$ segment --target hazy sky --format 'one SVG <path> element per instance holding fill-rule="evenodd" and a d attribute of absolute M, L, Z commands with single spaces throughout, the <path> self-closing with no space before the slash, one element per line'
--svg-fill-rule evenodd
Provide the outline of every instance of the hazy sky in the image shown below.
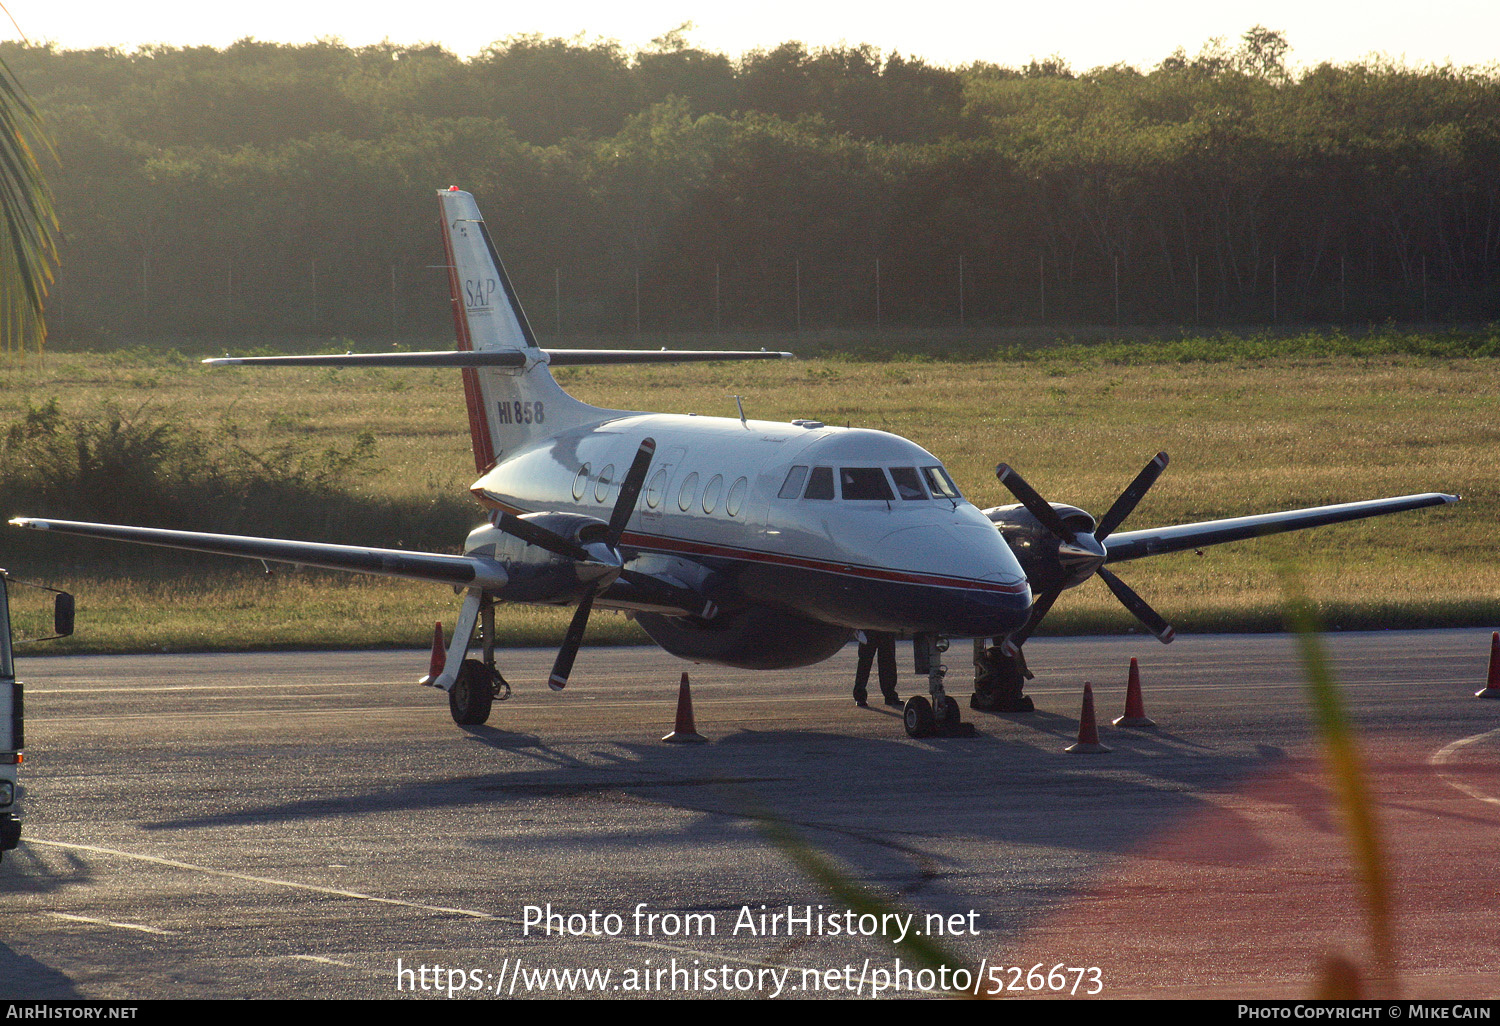
<path fill-rule="evenodd" d="M 835 2 L 776 0 L 734 4 L 681 0 L 580 0 L 550 5 L 464 1 L 440 6 L 384 0 L 255 0 L 251 3 L 93 0 L 0 0 L 32 41 L 51 40 L 65 48 L 116 46 L 126 49 L 152 42 L 222 46 L 244 36 L 291 43 L 336 36 L 353 46 L 388 39 L 399 43 L 436 42 L 466 57 L 493 41 L 518 33 L 614 38 L 632 50 L 688 20 L 697 25 L 688 37 L 694 45 L 734 55 L 797 38 L 813 46 L 861 42 L 947 66 L 982 60 L 1011 66 L 1057 53 L 1079 70 L 1122 61 L 1142 68 L 1152 66 L 1179 46 L 1193 54 L 1211 36 L 1234 40 L 1256 23 L 1288 34 L 1293 65 L 1348 61 L 1377 52 L 1414 63 L 1490 64 L 1500 58 L 1500 3 L 1495 0 L 1220 0 L 1095 0 L 962 2 L 958 0 Z M 16 30 L 0 20 L 9 39 Z"/>

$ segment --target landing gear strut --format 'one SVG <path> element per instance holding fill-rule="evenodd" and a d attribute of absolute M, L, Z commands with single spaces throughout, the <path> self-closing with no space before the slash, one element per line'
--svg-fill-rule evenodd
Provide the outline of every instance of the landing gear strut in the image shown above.
<path fill-rule="evenodd" d="M 1030 696 L 1023 694 L 1025 682 L 1032 677 L 1019 650 L 1014 658 L 1007 656 L 1000 647 L 986 647 L 985 639 L 975 639 L 974 644 L 975 692 L 970 701 L 971 708 L 992 712 L 1029 712 L 1034 710 L 1034 704 Z"/>
<path fill-rule="evenodd" d="M 482 660 L 463 658 L 448 693 L 451 716 L 459 726 L 481 725 L 488 719 L 494 701 L 510 697 L 511 688 L 495 666 L 494 599 L 488 594 L 471 591 L 459 619 L 459 627 L 450 646 L 449 658 L 465 654 L 472 639 L 475 618 L 479 621 L 482 646 Z M 468 633 L 461 633 L 466 625 Z"/>
<path fill-rule="evenodd" d="M 973 733 L 973 727 L 962 722 L 961 713 L 957 702 L 946 694 L 942 681 L 948 669 L 940 662 L 941 654 L 949 648 L 947 639 L 928 634 L 918 634 L 914 639 L 917 668 L 917 673 L 926 672 L 928 676 L 930 699 L 921 695 L 909 697 L 903 709 L 903 722 L 909 737 L 918 738 L 936 734 L 944 736 L 967 736 Z"/>

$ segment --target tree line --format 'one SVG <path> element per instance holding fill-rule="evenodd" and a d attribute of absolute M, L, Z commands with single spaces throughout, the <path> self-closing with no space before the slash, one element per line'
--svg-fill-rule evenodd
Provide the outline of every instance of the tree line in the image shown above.
<path fill-rule="evenodd" d="M 538 330 L 544 335 L 810 329 L 882 325 L 1193 324 L 1488 320 L 1500 317 L 1500 88 L 1495 70 L 1370 61 L 1290 71 L 1286 37 L 1257 26 L 1232 45 L 1215 41 L 1144 71 L 1121 64 L 1077 73 L 1060 57 L 1012 67 L 938 67 L 866 46 L 811 49 L 794 42 L 733 58 L 691 47 L 680 29 L 631 54 L 614 42 L 513 37 L 465 60 L 437 46 L 240 43 L 225 47 L 68 51 L 44 45 L 0 44 L 0 56 L 28 90 L 53 139 L 61 266 L 47 318 L 56 337 L 92 343 L 155 337 L 248 340 L 341 336 L 440 337 L 450 329 L 433 190 L 455 183 L 474 192 Z"/>

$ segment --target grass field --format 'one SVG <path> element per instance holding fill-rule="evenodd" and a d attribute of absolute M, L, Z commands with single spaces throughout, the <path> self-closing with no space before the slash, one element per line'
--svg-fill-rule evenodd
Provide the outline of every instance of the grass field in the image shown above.
<path fill-rule="evenodd" d="M 1223 339 L 1200 346 L 1086 345 L 941 361 L 924 356 L 832 355 L 786 363 L 559 370 L 562 385 L 584 401 L 616 408 L 732 416 L 737 393 L 751 418 L 782 421 L 802 417 L 891 431 L 913 439 L 944 460 L 968 498 L 981 507 L 1012 501 L 992 475 L 996 462 L 1009 461 L 1049 498 L 1101 513 L 1155 451 L 1167 450 L 1172 465 L 1125 525 L 1132 528 L 1424 491 L 1461 493 L 1459 505 L 1119 565 L 1119 574 L 1181 630 L 1267 629 L 1281 625 L 1278 561 L 1293 561 L 1330 627 L 1358 628 L 1500 623 L 1496 467 L 1500 462 L 1499 359 L 1410 341 L 1403 344 L 1340 346 L 1338 338 L 1307 346 Z M 130 351 L 109 354 L 57 353 L 0 368 L 0 431 L 55 396 L 66 415 L 88 417 L 109 404 L 127 417 L 156 418 L 220 438 L 230 429 L 245 450 L 263 450 L 289 442 L 346 447 L 364 430 L 376 437 L 375 455 L 349 483 L 350 501 L 433 509 L 448 531 L 474 473 L 458 375 L 442 371 L 211 369 L 171 354 Z M 458 603 L 448 588 L 300 571 L 265 575 L 259 565 L 226 560 L 158 561 L 154 555 L 104 556 L 99 546 L 0 529 L 0 564 L 21 576 L 69 587 L 79 595 L 79 636 L 49 652 L 427 644 L 435 620 L 451 621 Z M 1099 582 L 1092 581 L 1062 597 L 1041 633 L 1127 629 L 1135 625 Z M 514 609 L 501 618 L 507 644 L 551 644 L 561 637 L 567 611 Z M 641 639 L 623 617 L 598 615 L 589 627 L 592 641 Z M 317 510 L 289 512 L 289 536 L 318 536 Z M 52 512 L 15 506 L 7 496 L 4 516 Z"/>

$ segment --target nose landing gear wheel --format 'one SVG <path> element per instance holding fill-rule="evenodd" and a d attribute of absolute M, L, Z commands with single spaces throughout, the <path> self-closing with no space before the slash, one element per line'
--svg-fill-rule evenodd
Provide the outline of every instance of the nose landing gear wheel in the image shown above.
<path fill-rule="evenodd" d="M 903 720 L 907 734 L 914 739 L 927 736 L 933 732 L 936 721 L 931 703 L 924 697 L 919 695 L 910 697 L 905 704 L 903 712 Z"/>
<path fill-rule="evenodd" d="M 465 660 L 461 665 L 457 678 L 449 694 L 450 712 L 455 723 L 462 726 L 483 724 L 489 717 L 495 693 L 494 673 L 479 660 Z"/>

